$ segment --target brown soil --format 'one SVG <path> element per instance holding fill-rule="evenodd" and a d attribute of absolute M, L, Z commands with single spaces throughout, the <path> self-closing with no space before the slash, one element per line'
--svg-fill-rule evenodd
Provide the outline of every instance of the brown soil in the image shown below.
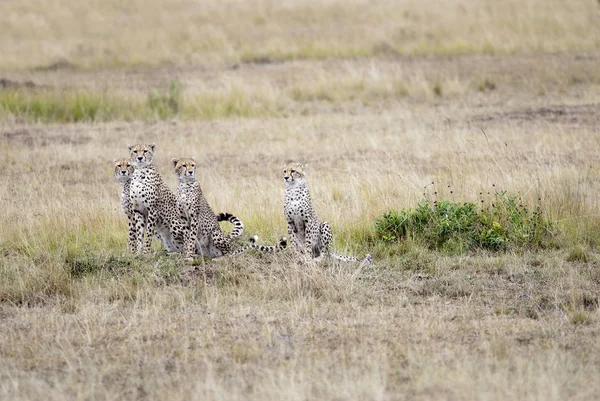
<path fill-rule="evenodd" d="M 476 115 L 471 120 L 472 122 L 509 121 L 520 123 L 528 122 L 532 121 L 581 127 L 583 126 L 600 129 L 600 104 L 594 103 L 592 104 L 570 105 L 557 105 L 533 108 L 527 107 L 504 112 L 500 112 L 489 114 Z"/>
<path fill-rule="evenodd" d="M 17 129 L 13 131 L 0 132 L 0 143 L 6 140 L 9 144 L 20 145 L 24 145 L 32 148 L 49 146 L 54 144 L 83 145 L 91 141 L 91 137 L 75 132 L 66 134 L 64 129 L 51 130 L 43 129 Z"/>

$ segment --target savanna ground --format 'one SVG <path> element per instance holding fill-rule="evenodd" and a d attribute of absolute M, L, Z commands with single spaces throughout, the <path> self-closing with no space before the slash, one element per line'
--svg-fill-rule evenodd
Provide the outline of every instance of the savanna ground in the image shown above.
<path fill-rule="evenodd" d="M 578 400 L 597 399 L 600 392 L 600 240 L 600 158 L 600 4 L 595 1 L 391 1 L 187 2 L 26 0 L 0 2 L 0 384 L 1 399 L 422 399 L 509 399 Z M 112 174 L 112 159 L 126 156 L 125 145 L 139 141 L 157 143 L 157 165 L 170 187 L 177 185 L 168 160 L 193 154 L 198 160 L 204 192 L 215 210 L 233 212 L 245 222 L 247 232 L 271 243 L 284 234 L 282 165 L 288 159 L 309 162 L 309 183 L 318 215 L 333 224 L 337 251 L 355 255 L 374 254 L 373 266 L 335 263 L 303 266 L 286 252 L 275 256 L 248 254 L 231 260 L 197 261 L 194 275 L 180 258 L 159 253 L 141 258 L 126 253 L 127 227 Z M 382 241 L 373 223 L 385 210 L 413 208 L 424 199 L 491 203 L 500 189 L 519 196 L 527 208 L 535 208 L 553 225 L 543 244 L 498 252 L 474 249 L 463 252 L 432 249 L 419 240 Z"/>

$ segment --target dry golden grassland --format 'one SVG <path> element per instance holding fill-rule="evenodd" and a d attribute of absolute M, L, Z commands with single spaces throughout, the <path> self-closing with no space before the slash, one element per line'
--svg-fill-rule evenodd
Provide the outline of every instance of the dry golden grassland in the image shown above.
<path fill-rule="evenodd" d="M 400 400 L 594 400 L 600 393 L 600 158 L 600 5 L 594 1 L 404 1 L 176 2 L 0 1 L 0 268 L 0 399 L 23 400 L 35 399 Z M 375 262 L 369 266 L 331 262 L 302 265 L 288 252 L 185 263 L 180 257 L 161 253 L 138 257 L 127 253 L 127 224 L 112 173 L 112 159 L 126 156 L 127 143 L 155 141 L 157 167 L 172 190 L 177 186 L 169 159 L 189 155 L 197 158 L 203 191 L 214 210 L 232 212 L 245 222 L 246 233 L 271 243 L 286 234 L 281 167 L 290 158 L 309 163 L 309 183 L 318 216 L 333 225 L 336 251 L 361 257 L 371 252 Z M 517 247 L 507 251 L 439 249 L 415 238 L 386 242 L 376 234 L 375 221 L 384 211 L 414 208 L 425 199 L 492 204 L 503 189 L 551 222 L 542 245 Z"/>
<path fill-rule="evenodd" d="M 3 55 L 0 67 L 7 69 L 34 67 L 45 68 L 68 65 L 94 68 L 98 66 L 114 67 L 163 63 L 190 63 L 281 60 L 388 55 L 422 55 L 507 54 L 529 52 L 591 51 L 599 48 L 598 3 L 592 0 L 534 0 L 478 1 L 460 0 L 445 2 L 412 0 L 352 1 L 326 0 L 290 1 L 262 0 L 258 1 L 212 0 L 197 2 L 179 0 L 159 1 L 133 0 L 125 2 L 117 0 L 86 2 L 75 0 L 12 0 L 0 2 L 0 36 L 2 40 Z"/>

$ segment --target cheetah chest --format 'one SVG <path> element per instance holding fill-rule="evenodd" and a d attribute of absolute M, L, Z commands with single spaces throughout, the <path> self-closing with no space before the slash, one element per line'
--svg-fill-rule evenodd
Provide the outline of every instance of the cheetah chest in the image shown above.
<path fill-rule="evenodd" d="M 147 172 L 143 170 L 136 170 L 134 173 L 131 181 L 129 194 L 131 203 L 132 210 L 136 210 L 143 213 L 147 213 L 148 208 L 154 206 L 156 198 L 155 178 L 151 172 Z"/>
<path fill-rule="evenodd" d="M 285 212 L 286 216 L 288 220 L 293 221 L 297 225 L 303 225 L 308 218 L 308 204 L 303 200 L 290 200 L 286 203 Z"/>
<path fill-rule="evenodd" d="M 197 214 L 198 208 L 198 203 L 197 198 L 192 191 L 184 191 L 180 192 L 178 200 L 182 209 L 183 214 L 189 221 L 191 214 Z"/>
<path fill-rule="evenodd" d="M 300 189 L 289 189 L 286 193 L 284 212 L 287 220 L 293 224 L 295 234 L 297 234 L 301 240 L 304 240 L 306 227 L 307 222 L 312 219 L 314 214 L 310 200 L 305 192 Z"/>
<path fill-rule="evenodd" d="M 131 207 L 130 194 L 130 182 L 126 182 L 128 183 L 122 183 L 121 186 L 121 192 L 120 196 L 121 202 L 121 206 L 124 212 L 127 216 L 131 216 L 133 212 L 133 211 Z"/>

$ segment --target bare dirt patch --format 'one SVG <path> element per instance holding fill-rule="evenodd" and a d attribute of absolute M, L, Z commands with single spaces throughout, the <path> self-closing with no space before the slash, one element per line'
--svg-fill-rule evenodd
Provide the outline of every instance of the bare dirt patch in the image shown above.
<path fill-rule="evenodd" d="M 268 88 L 272 91 L 283 91 L 297 87 L 311 86 L 317 83 L 340 80 L 361 81 L 368 87 L 371 81 L 397 80 L 410 86 L 420 82 L 440 82 L 442 95 L 446 95 L 452 86 L 462 82 L 475 92 L 481 91 L 506 94 L 523 93 L 542 87 L 587 85 L 591 83 L 600 83 L 600 75 L 597 68 L 600 55 L 590 54 L 585 57 L 569 54 L 538 54 L 533 55 L 491 56 L 476 55 L 456 57 L 437 56 L 429 57 L 398 56 L 394 57 L 310 60 L 300 60 L 271 62 L 266 58 L 232 64 L 208 64 L 198 63 L 173 66 L 169 64 L 153 67 L 138 67 L 125 70 L 63 69 L 49 69 L 7 73 L 6 78 L 14 83 L 35 80 L 37 86 L 45 84 L 58 88 L 104 89 L 121 93 L 133 92 L 145 94 L 150 89 L 168 87 L 169 80 L 180 80 L 186 94 L 193 94 L 235 86 L 246 88 Z"/>
<path fill-rule="evenodd" d="M 37 86 L 33 82 L 28 80 L 26 81 L 21 82 L 8 79 L 4 78 L 0 78 L 0 89 L 12 89 L 29 88 L 33 88 Z"/>
<path fill-rule="evenodd" d="M 0 132 L 0 142 L 6 141 L 7 143 L 15 145 L 22 145 L 33 148 L 38 147 L 44 147 L 57 144 L 62 145 L 83 145 L 91 141 L 91 137 L 79 133 L 75 134 L 69 134 L 65 133 L 61 130 L 54 132 L 42 129 L 26 128 L 28 129 L 17 129 L 13 131 L 5 132 Z"/>
<path fill-rule="evenodd" d="M 47 71 L 68 70 L 72 70 L 77 69 L 75 65 L 69 61 L 65 59 L 61 59 L 47 65 L 34 68 L 35 71 Z"/>
<path fill-rule="evenodd" d="M 523 108 L 510 111 L 487 114 L 477 115 L 471 118 L 471 122 L 516 122 L 520 123 L 541 122 L 553 124 L 558 124 L 576 127 L 586 127 L 598 129 L 600 126 L 600 104 L 596 103 L 592 104 L 570 105 L 556 105 L 532 108 Z"/>

